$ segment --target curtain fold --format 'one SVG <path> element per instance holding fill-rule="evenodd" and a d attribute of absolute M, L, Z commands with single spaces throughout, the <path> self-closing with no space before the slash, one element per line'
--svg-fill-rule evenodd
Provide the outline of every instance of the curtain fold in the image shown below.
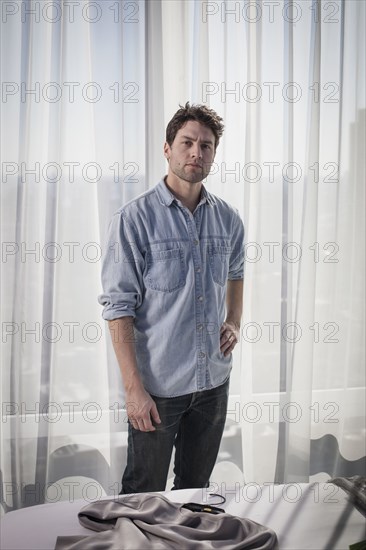
<path fill-rule="evenodd" d="M 297 422 L 286 422 L 286 453 L 284 479 L 288 481 L 308 481 L 310 473 L 310 417 L 312 400 L 313 356 L 313 347 L 312 334 L 301 329 L 302 337 L 295 344 L 291 343 L 291 361 L 288 367 L 285 393 L 287 402 L 293 403 L 301 406 L 301 415 Z M 319 163 L 320 102 L 314 102 L 310 96 L 308 102 L 304 184 L 302 206 L 300 236 L 300 243 L 302 250 L 318 240 L 318 187 L 315 182 L 310 167 Z M 294 326 L 306 328 L 312 326 L 315 321 L 316 289 L 316 264 L 311 257 L 302 254 L 299 263 L 297 279 L 294 286 L 296 288 Z M 312 8 L 314 16 L 311 26 L 310 49 L 309 87 L 314 82 L 321 82 L 321 26 L 319 22 L 320 8 L 320 3 L 314 2 Z"/>

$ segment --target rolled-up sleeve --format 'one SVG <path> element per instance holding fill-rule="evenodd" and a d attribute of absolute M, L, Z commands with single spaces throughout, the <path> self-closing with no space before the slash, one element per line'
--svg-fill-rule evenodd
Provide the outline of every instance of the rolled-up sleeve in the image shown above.
<path fill-rule="evenodd" d="M 110 223 L 107 237 L 103 252 L 102 269 L 102 281 L 103 293 L 98 296 L 98 301 L 103 307 L 102 316 L 106 321 L 128 316 L 136 317 L 135 311 L 142 303 L 143 281 L 142 277 L 144 260 L 137 233 L 132 226 L 125 218 L 122 212 L 117 212 L 113 217 Z"/>
<path fill-rule="evenodd" d="M 239 213 L 237 213 L 233 227 L 231 247 L 231 253 L 229 267 L 228 279 L 233 280 L 244 279 L 244 225 L 240 217 Z"/>

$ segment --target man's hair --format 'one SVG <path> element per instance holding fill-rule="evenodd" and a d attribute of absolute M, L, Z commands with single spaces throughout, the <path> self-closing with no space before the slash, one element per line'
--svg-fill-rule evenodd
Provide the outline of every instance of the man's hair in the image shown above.
<path fill-rule="evenodd" d="M 166 142 L 171 146 L 179 129 L 189 120 L 194 120 L 211 129 L 215 137 L 215 150 L 217 147 L 220 139 L 223 133 L 224 127 L 223 120 L 216 112 L 205 105 L 190 105 L 188 101 L 185 106 L 179 105 L 180 109 L 175 114 L 168 124 L 166 130 Z"/>

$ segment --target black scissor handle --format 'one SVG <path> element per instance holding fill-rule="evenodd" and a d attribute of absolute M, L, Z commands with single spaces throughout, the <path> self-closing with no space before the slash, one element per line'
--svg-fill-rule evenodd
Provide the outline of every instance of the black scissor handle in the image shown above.
<path fill-rule="evenodd" d="M 204 504 L 200 504 L 191 502 L 192 503 L 187 503 L 182 506 L 182 508 L 184 508 L 188 509 L 193 512 L 204 512 L 212 514 L 216 514 L 225 513 L 225 510 L 222 509 L 217 507 Z"/>

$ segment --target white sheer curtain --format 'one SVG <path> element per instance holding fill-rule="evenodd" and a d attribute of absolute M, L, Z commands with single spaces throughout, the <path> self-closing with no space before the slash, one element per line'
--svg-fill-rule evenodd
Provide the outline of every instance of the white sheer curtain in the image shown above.
<path fill-rule="evenodd" d="M 126 450 L 126 420 L 121 407 L 123 400 L 120 378 L 96 296 L 100 293 L 100 257 L 105 231 L 112 212 L 127 200 L 154 185 L 165 171 L 162 149 L 166 124 L 182 102 L 208 103 L 224 117 L 226 128 L 207 187 L 240 209 L 246 228 L 246 282 L 241 340 L 235 351 L 228 421 L 212 482 L 220 491 L 235 483 L 296 482 L 362 473 L 364 462 L 364 280 L 365 18 L 365 2 L 212 2 L 165 0 L 123 2 L 83 0 L 76 4 L 65 2 L 4 2 L 2 8 L 2 299 L 2 442 L 1 449 L 2 505 L 4 511 L 41 502 L 81 497 L 87 500 L 118 491 Z"/>

